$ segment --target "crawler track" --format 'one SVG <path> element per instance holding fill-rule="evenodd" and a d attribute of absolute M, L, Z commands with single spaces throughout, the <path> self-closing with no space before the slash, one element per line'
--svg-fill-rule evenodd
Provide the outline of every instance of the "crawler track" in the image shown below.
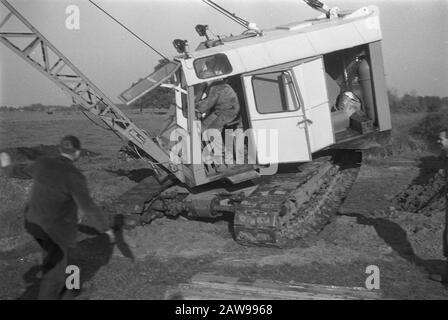
<path fill-rule="evenodd" d="M 341 153 L 345 159 L 335 160 L 335 156 L 326 156 L 309 163 L 303 164 L 295 172 L 281 173 L 270 176 L 265 176 L 260 179 L 258 187 L 252 194 L 236 205 L 234 220 L 234 231 L 236 242 L 247 245 L 286 247 L 294 244 L 297 240 L 311 233 L 319 232 L 326 223 L 334 216 L 354 182 L 359 171 L 359 165 L 354 152 L 347 151 Z M 129 228 L 142 224 L 142 215 L 144 203 L 156 196 L 168 186 L 164 184 L 160 184 L 154 177 L 149 177 L 111 203 L 109 207 L 114 214 L 123 214 L 125 221 L 125 226 Z"/>
<path fill-rule="evenodd" d="M 359 171 L 359 166 L 345 167 L 347 163 L 334 164 L 328 156 L 313 162 L 300 166 L 300 172 L 295 173 L 279 174 L 264 178 L 256 192 L 244 200 L 238 208 L 234 220 L 234 230 L 236 239 L 239 243 L 247 245 L 269 246 L 284 247 L 293 244 L 297 239 L 302 238 L 309 233 L 316 233 L 324 226 L 337 211 L 354 182 Z"/>

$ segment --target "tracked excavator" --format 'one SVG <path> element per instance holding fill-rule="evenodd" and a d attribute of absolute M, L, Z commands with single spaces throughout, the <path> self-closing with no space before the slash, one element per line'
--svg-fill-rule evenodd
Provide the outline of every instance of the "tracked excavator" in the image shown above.
<path fill-rule="evenodd" d="M 199 25 L 195 28 L 202 40 L 195 50 L 191 50 L 188 40 L 177 39 L 172 42 L 178 54 L 170 59 L 164 58 L 154 72 L 140 80 L 118 96 L 127 105 L 140 101 L 160 87 L 172 92 L 173 104 L 170 111 L 171 121 L 157 136 L 151 136 L 139 127 L 35 28 L 7 0 L 1 0 L 4 17 L 0 23 L 0 41 L 67 93 L 86 112 L 95 115 L 111 129 L 127 140 L 126 149 L 145 161 L 154 172 L 154 176 L 146 179 L 110 204 L 111 214 L 124 215 L 129 226 L 145 224 L 164 216 L 176 217 L 182 215 L 192 219 L 212 220 L 225 219 L 231 221 L 233 236 L 241 244 L 283 247 L 320 228 L 334 215 L 356 178 L 360 160 L 358 151 L 386 143 L 390 134 L 391 122 L 386 90 L 381 43 L 382 39 L 378 7 L 369 6 L 353 11 L 342 11 L 315 0 L 304 1 L 323 14 L 311 19 L 282 25 L 263 31 L 254 23 L 247 21 L 209 0 L 202 1 L 246 29 L 240 35 L 214 36 L 207 25 Z M 202 126 L 203 115 L 195 109 L 198 102 L 207 97 L 209 87 L 217 80 L 227 82 L 237 95 L 240 107 L 238 116 L 221 130 L 206 134 Z M 214 139 L 225 141 L 225 152 L 230 152 L 234 161 L 224 160 Z M 7 27 L 13 18 L 21 22 L 27 31 L 14 31 Z"/>

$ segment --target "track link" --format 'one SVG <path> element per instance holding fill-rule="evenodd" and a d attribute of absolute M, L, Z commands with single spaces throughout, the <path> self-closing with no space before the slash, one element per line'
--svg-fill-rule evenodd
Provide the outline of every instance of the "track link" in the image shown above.
<path fill-rule="evenodd" d="M 328 156 L 309 163 L 302 165 L 299 173 L 278 174 L 270 177 L 266 177 L 262 180 L 258 189 L 240 204 L 235 215 L 234 224 L 235 240 L 241 244 L 248 245 L 286 247 L 293 245 L 299 239 L 310 233 L 317 233 L 326 224 L 337 211 L 343 200 L 356 179 L 359 167 L 344 169 L 333 163 Z"/>

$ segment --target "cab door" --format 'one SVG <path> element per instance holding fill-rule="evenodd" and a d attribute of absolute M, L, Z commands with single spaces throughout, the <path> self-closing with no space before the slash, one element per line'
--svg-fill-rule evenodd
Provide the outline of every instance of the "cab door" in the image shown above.
<path fill-rule="evenodd" d="M 307 126 L 308 130 L 310 147 L 311 152 L 315 152 L 333 144 L 335 140 L 334 135 L 331 118 L 331 113 L 326 84 L 322 56 L 313 60 L 302 63 L 292 67 L 304 105 L 304 111 L 308 120 Z"/>
<path fill-rule="evenodd" d="M 311 160 L 311 151 L 309 145 L 308 129 L 307 128 L 308 122 L 300 96 L 297 88 L 293 70 L 289 69 L 275 69 L 263 72 L 252 73 L 248 75 L 243 76 L 243 80 L 245 91 L 250 123 L 254 134 L 254 138 L 256 142 L 256 153 L 259 164 L 267 164 L 275 162 L 279 163 L 298 162 Z M 275 161 L 269 151 L 276 150 Z M 272 146 L 272 135 L 276 136 L 275 142 L 276 146 Z M 262 139 L 264 134 L 266 142 Z"/>

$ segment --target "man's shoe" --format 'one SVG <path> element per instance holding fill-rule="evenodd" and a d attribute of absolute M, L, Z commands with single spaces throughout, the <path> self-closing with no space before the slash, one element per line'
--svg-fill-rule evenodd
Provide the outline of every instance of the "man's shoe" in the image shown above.
<path fill-rule="evenodd" d="M 448 289 L 448 275 L 438 274 L 429 274 L 429 279 L 433 281 L 441 283 L 445 288 L 447 291 Z"/>
<path fill-rule="evenodd" d="M 34 266 L 24 274 L 23 278 L 25 281 L 25 283 L 29 284 L 34 283 L 41 280 L 43 276 L 43 273 L 40 266 Z"/>
<path fill-rule="evenodd" d="M 429 274 L 429 279 L 436 282 L 443 283 L 444 283 L 444 278 L 441 274 L 437 274 L 433 273 L 434 274 Z"/>

